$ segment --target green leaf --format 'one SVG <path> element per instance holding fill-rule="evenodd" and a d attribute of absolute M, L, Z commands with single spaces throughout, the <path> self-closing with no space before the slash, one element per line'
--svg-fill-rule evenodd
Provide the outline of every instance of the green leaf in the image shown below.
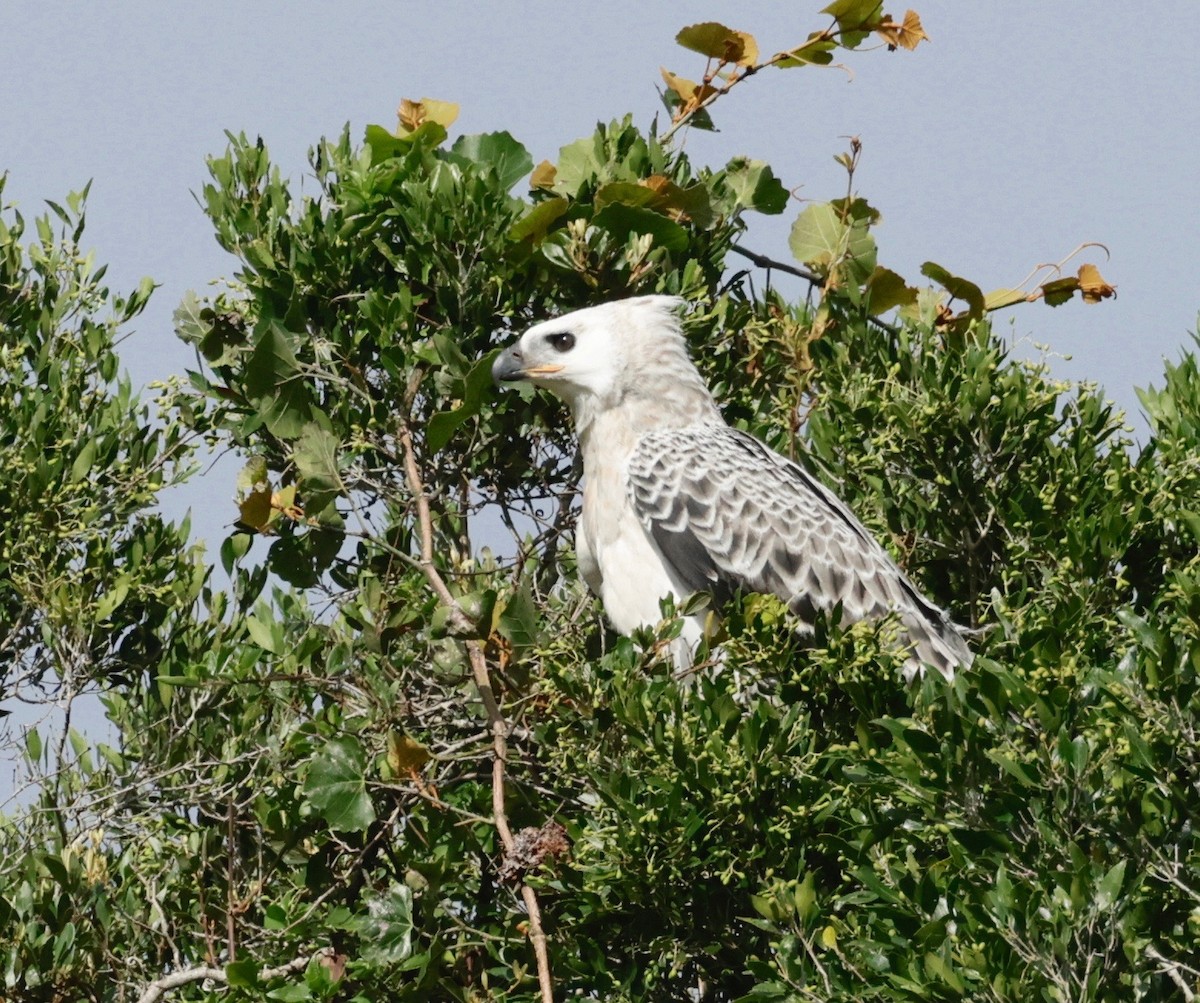
<path fill-rule="evenodd" d="M 1040 783 L 1029 771 L 1028 767 L 1003 754 L 993 750 L 986 750 L 985 755 L 1022 784 L 1029 787 L 1039 787 Z"/>
<path fill-rule="evenodd" d="M 121 606 L 128 594 L 132 579 L 131 575 L 127 573 L 121 573 L 117 578 L 110 589 L 101 597 L 97 604 L 95 616 L 98 622 L 105 622 L 117 608 Z"/>
<path fill-rule="evenodd" d="M 293 459 L 299 476 L 303 493 L 302 500 L 306 514 L 315 517 L 326 508 L 332 499 L 343 490 L 338 461 L 339 439 L 332 433 L 314 422 L 307 424 L 296 441 L 293 452 Z"/>
<path fill-rule="evenodd" d="M 202 317 L 202 309 L 200 301 L 193 290 L 188 290 L 184 294 L 179 305 L 173 313 L 174 330 L 179 338 L 189 344 L 199 346 L 210 333 L 211 327 Z"/>
<path fill-rule="evenodd" d="M 523 217 L 516 222 L 508 232 L 511 240 L 529 240 L 535 245 L 545 238 L 551 227 L 569 211 L 570 203 L 567 198 L 557 196 L 538 203 Z"/>
<path fill-rule="evenodd" d="M 576 197 L 584 187 L 592 182 L 602 172 L 602 165 L 597 154 L 596 139 L 592 136 L 588 136 L 562 147 L 556 167 L 554 190 L 560 194 Z"/>
<path fill-rule="evenodd" d="M 648 209 L 613 203 L 596 213 L 593 220 L 596 226 L 607 231 L 619 240 L 624 241 L 632 234 L 651 236 L 655 244 L 674 252 L 681 252 L 687 249 L 689 241 L 687 232 L 683 227 L 664 216 Z"/>
<path fill-rule="evenodd" d="M 615 204 L 638 207 L 647 206 L 655 201 L 656 193 L 650 187 L 635 182 L 623 181 L 615 181 L 601 185 L 596 191 L 594 197 L 594 204 L 597 209 L 601 209 L 608 205 Z"/>
<path fill-rule="evenodd" d="M 750 65 L 757 63 L 758 47 L 753 37 L 744 32 L 734 30 L 718 22 L 702 22 L 685 27 L 677 33 L 675 41 L 683 47 L 719 61 Z"/>
<path fill-rule="evenodd" d="M 275 636 L 275 626 L 273 622 L 269 623 L 265 622 L 256 615 L 248 615 L 245 620 L 248 632 L 252 641 L 259 647 L 271 653 L 278 653 L 278 647 Z"/>
<path fill-rule="evenodd" d="M 928 261 L 921 266 L 921 273 L 936 282 L 948 291 L 952 297 L 967 304 L 969 316 L 974 319 L 981 318 L 985 310 L 985 300 L 981 289 L 970 281 L 954 275 L 936 263 Z"/>
<path fill-rule="evenodd" d="M 386 966 L 394 965 L 406 959 L 411 952 L 413 927 L 412 912 L 412 890 L 405 884 L 393 882 L 386 892 L 367 896 L 365 900 L 367 915 L 353 918 L 349 926 L 361 936 L 361 959 L 369 965 Z"/>
<path fill-rule="evenodd" d="M 911 305 L 916 303 L 918 291 L 907 284 L 904 278 L 894 271 L 878 265 L 871 274 L 865 286 L 868 297 L 868 312 L 875 317 L 897 307 Z"/>
<path fill-rule="evenodd" d="M 1162 651 L 1164 644 L 1164 638 L 1161 632 L 1147 620 L 1125 607 L 1117 611 L 1116 616 L 1118 620 L 1133 636 L 1139 646 L 1150 652 L 1157 654 Z"/>
<path fill-rule="evenodd" d="M 461 406 L 451 411 L 438 413 L 432 416 L 426 431 L 426 447 L 434 454 L 440 452 L 448 443 L 456 430 L 469 419 L 479 413 L 483 405 L 491 397 L 493 385 L 491 374 L 492 364 L 503 349 L 495 348 L 477 361 L 465 379 L 464 398 Z"/>
<path fill-rule="evenodd" d="M 313 998 L 312 992 L 305 983 L 295 983 L 282 986 L 267 993 L 265 998 L 282 1003 L 305 1003 Z"/>
<path fill-rule="evenodd" d="M 1079 279 L 1073 275 L 1046 282 L 1040 286 L 1044 300 L 1048 305 L 1053 307 L 1064 304 L 1072 299 L 1075 293 L 1079 288 Z"/>
<path fill-rule="evenodd" d="M 43 749 L 42 741 L 39 733 L 36 727 L 30 726 L 26 732 L 25 738 L 26 752 L 27 758 L 30 764 L 37 765 L 40 761 Z"/>
<path fill-rule="evenodd" d="M 836 19 L 841 30 L 846 31 L 877 23 L 880 19 L 883 0 L 835 0 L 821 11 Z"/>
<path fill-rule="evenodd" d="M 246 494 L 269 484 L 269 475 L 268 466 L 265 458 L 261 456 L 254 456 L 246 463 L 239 472 L 236 481 L 236 487 L 239 494 Z"/>
<path fill-rule="evenodd" d="M 527 577 L 522 579 L 514 592 L 507 600 L 499 616 L 497 625 L 500 633 L 518 649 L 530 648 L 538 643 L 538 611 L 534 600 L 531 580 Z"/>
<path fill-rule="evenodd" d="M 411 132 L 400 136 L 379 125 L 367 125 L 365 133 L 365 143 L 371 151 L 371 166 L 375 167 L 387 160 L 405 156 L 417 148 L 432 150 L 444 142 L 448 135 L 446 127 L 429 119 Z"/>
<path fill-rule="evenodd" d="M 787 52 L 785 57 L 771 64 L 779 69 L 784 69 L 807 65 L 830 65 L 833 60 L 833 53 L 838 47 L 838 41 L 825 37 L 824 33 L 814 32 L 803 44 Z"/>
<path fill-rule="evenodd" d="M 63 965 L 67 960 L 75 943 L 76 935 L 76 925 L 72 922 L 67 922 L 59 932 L 55 939 L 53 947 L 53 957 L 57 965 Z"/>
<path fill-rule="evenodd" d="M 1121 860 L 1107 871 L 1098 886 L 1095 901 L 1096 910 L 1102 912 L 1111 908 L 1117 900 L 1123 886 L 1127 860 Z"/>
<path fill-rule="evenodd" d="M 226 964 L 225 969 L 226 977 L 230 986 L 246 988 L 256 988 L 259 984 L 259 973 L 261 969 L 260 963 L 252 959 L 245 959 Z"/>
<path fill-rule="evenodd" d="M 773 923 L 777 923 L 784 919 L 786 915 L 774 898 L 755 894 L 750 894 L 750 903 L 753 909 L 762 916 Z"/>
<path fill-rule="evenodd" d="M 532 170 L 533 161 L 525 147 L 506 131 L 460 136 L 451 147 L 451 154 L 466 161 L 482 165 L 494 171 L 502 188 L 507 191 Z"/>
<path fill-rule="evenodd" d="M 800 215 L 792 226 L 789 238 L 789 246 L 794 256 L 800 261 L 827 273 L 844 253 L 849 237 L 850 229 L 830 203 L 816 203 L 807 207 Z"/>
<path fill-rule="evenodd" d="M 287 928 L 288 922 L 288 916 L 283 907 L 278 904 L 271 904 L 264 910 L 264 928 L 268 930 L 283 930 Z"/>
<path fill-rule="evenodd" d="M 245 373 L 245 391 L 252 397 L 274 396 L 286 382 L 298 376 L 299 364 L 291 345 L 291 339 L 287 331 L 275 321 L 266 324 L 256 339 L 254 348 L 247 362 Z"/>
<path fill-rule="evenodd" d="M 797 913 L 805 924 L 811 923 L 818 915 L 817 898 L 815 887 L 815 872 L 810 870 L 806 872 L 803 880 L 796 889 L 793 896 L 793 900 Z"/>
<path fill-rule="evenodd" d="M 303 792 L 307 799 L 335 831 L 363 831 L 376 819 L 370 798 L 366 791 L 364 773 L 365 756 L 361 744 L 352 735 L 330 740 L 310 762 Z"/>
<path fill-rule="evenodd" d="M 206 680 L 185 675 L 177 674 L 161 674 L 156 677 L 156 681 L 161 684 L 174 687 L 193 688 L 198 688 L 208 685 Z"/>
<path fill-rule="evenodd" d="M 984 310 L 990 312 L 1006 308 L 1026 301 L 1029 295 L 1020 289 L 1003 288 L 989 291 L 984 298 Z"/>
<path fill-rule="evenodd" d="M 94 439 L 88 439 L 78 453 L 71 467 L 70 479 L 72 483 L 82 480 L 89 472 L 95 460 L 96 454 L 96 443 Z"/>
<path fill-rule="evenodd" d="M 776 177 L 768 164 L 758 160 L 736 159 L 726 167 L 724 175 L 724 187 L 733 197 L 733 209 L 750 208 L 765 214 L 780 214 L 785 208 L 789 198 L 788 191 Z"/>

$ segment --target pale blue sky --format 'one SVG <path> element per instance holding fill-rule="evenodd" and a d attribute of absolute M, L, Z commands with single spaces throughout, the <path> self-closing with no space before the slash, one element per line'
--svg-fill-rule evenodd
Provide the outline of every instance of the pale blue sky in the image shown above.
<path fill-rule="evenodd" d="M 645 126 L 658 109 L 659 65 L 695 78 L 703 61 L 672 42 L 680 26 L 712 18 L 755 34 L 764 53 L 794 45 L 826 21 L 812 4 L 751 2 L 555 4 L 543 2 L 284 3 L 88 4 L 5 0 L 0 68 L 0 169 L 10 173 L 6 197 L 29 215 L 93 178 L 87 237 L 116 289 L 129 290 L 146 274 L 163 285 L 122 352 L 135 383 L 182 372 L 194 359 L 172 335 L 170 317 L 182 294 L 232 270 L 191 195 L 205 182 L 204 156 L 224 149 L 223 129 L 262 135 L 285 174 L 302 175 L 308 146 L 350 122 L 357 138 L 369 122 L 392 125 L 399 98 L 429 96 L 461 103 L 457 132 L 508 130 L 540 161 L 603 121 L 631 112 Z M 840 196 L 845 180 L 832 159 L 852 133 L 865 143 L 857 187 L 885 216 L 878 233 L 881 261 L 913 279 L 928 258 L 988 288 L 1015 284 L 1038 262 L 1057 260 L 1085 239 L 1106 243 L 1112 260 L 1091 255 L 1120 296 L 1100 306 L 1027 307 L 1011 313 L 1014 334 L 1074 359 L 1055 363 L 1056 373 L 1099 381 L 1126 409 L 1137 410 L 1133 387 L 1160 379 L 1162 356 L 1176 357 L 1195 327 L 1200 300 L 1197 189 L 1200 178 L 1200 62 L 1195 55 L 1195 0 L 1157 3 L 913 0 L 933 42 L 912 53 L 863 52 L 847 58 L 854 75 L 812 68 L 763 72 L 714 108 L 720 134 L 691 134 L 686 148 L 700 162 L 722 163 L 737 153 L 762 158 L 804 198 Z M 174 502 L 196 509 L 197 530 L 214 553 L 233 516 L 233 471 L 226 465 L 209 473 Z M 784 217 L 757 222 L 747 243 L 764 254 L 787 259 L 787 230 L 801 206 L 797 202 Z"/>
<path fill-rule="evenodd" d="M 302 175 L 307 147 L 349 121 L 356 137 L 371 121 L 391 125 L 399 98 L 429 95 L 461 103 L 461 132 L 508 129 L 540 160 L 604 120 L 629 112 L 645 124 L 658 108 L 659 65 L 696 77 L 701 59 L 672 43 L 679 26 L 714 18 L 756 34 L 764 52 L 794 44 L 823 22 L 817 6 L 743 2 L 573 5 L 542 3 L 206 3 L 202 5 L 9 3 L 5 13 L 5 58 L 0 65 L 0 167 L 11 172 L 7 193 L 28 214 L 92 177 L 88 238 L 118 289 L 150 274 L 163 285 L 125 350 L 125 362 L 137 382 L 182 370 L 192 359 L 171 333 L 170 316 L 182 293 L 232 269 L 190 194 L 205 182 L 204 156 L 223 149 L 225 128 L 262 135 L 286 174 Z M 928 258 L 989 288 L 1016 283 L 1035 263 L 1057 260 L 1084 239 L 1105 242 L 1113 259 L 1092 253 L 1120 297 L 1101 306 L 1027 307 L 1012 314 L 1016 332 L 1074 359 L 1057 367 L 1061 374 L 1098 380 L 1124 406 L 1137 409 L 1132 387 L 1157 379 L 1162 355 L 1175 356 L 1194 328 L 1200 297 L 1196 188 L 1200 180 L 1200 64 L 1186 26 L 1196 11 L 1193 3 L 1155 3 L 1152 20 L 1135 21 L 1124 3 L 971 3 L 914 0 L 933 42 L 913 53 L 863 52 L 846 60 L 854 75 L 808 68 L 763 73 L 713 109 L 721 133 L 687 138 L 693 157 L 716 163 L 740 152 L 764 159 L 802 196 L 821 199 L 840 194 L 844 181 L 832 158 L 854 133 L 865 143 L 857 187 L 885 216 L 878 233 L 882 260 L 911 278 Z M 762 220 L 748 241 L 757 251 L 787 259 L 786 236 L 799 203 L 781 219 Z"/>

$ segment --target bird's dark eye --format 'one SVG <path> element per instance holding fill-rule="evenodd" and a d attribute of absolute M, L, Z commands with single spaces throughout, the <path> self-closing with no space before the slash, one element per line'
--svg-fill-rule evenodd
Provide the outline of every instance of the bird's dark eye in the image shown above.
<path fill-rule="evenodd" d="M 574 346 L 575 342 L 575 338 L 574 334 L 567 332 L 548 335 L 546 339 L 557 352 L 564 353 L 571 350 Z"/>

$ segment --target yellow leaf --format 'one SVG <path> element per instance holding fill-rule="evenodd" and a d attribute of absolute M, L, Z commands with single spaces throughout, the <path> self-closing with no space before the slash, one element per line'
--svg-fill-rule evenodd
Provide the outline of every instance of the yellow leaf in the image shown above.
<path fill-rule="evenodd" d="M 828 949 L 836 949 L 837 945 L 837 933 L 833 926 L 829 925 L 823 928 L 820 938 L 823 946 Z"/>
<path fill-rule="evenodd" d="M 304 516 L 303 508 L 295 502 L 296 484 L 292 483 L 271 494 L 271 501 L 272 515 L 280 514 L 293 521 L 301 521 Z"/>
<path fill-rule="evenodd" d="M 655 174 L 639 180 L 638 184 L 651 190 L 659 195 L 669 194 L 672 188 L 677 188 L 670 179 L 664 175 L 659 174 Z"/>
<path fill-rule="evenodd" d="M 661 73 L 664 81 L 669 89 L 678 95 L 685 104 L 692 102 L 700 86 L 695 82 L 679 76 L 661 66 Z"/>
<path fill-rule="evenodd" d="M 405 136 L 415 131 L 426 122 L 433 122 L 447 129 L 458 117 L 460 109 L 458 104 L 424 97 L 418 102 L 406 98 L 402 99 L 398 111 L 398 135 Z"/>
<path fill-rule="evenodd" d="M 1078 272 L 1078 280 L 1081 296 L 1085 303 L 1098 303 L 1107 298 L 1115 297 L 1116 293 L 1115 287 L 1107 283 L 1094 265 L 1085 263 L 1080 268 Z"/>
<path fill-rule="evenodd" d="M 1022 290 L 1009 288 L 999 288 L 984 295 L 984 311 L 991 311 L 999 310 L 1029 300 L 1029 294 Z"/>
<path fill-rule="evenodd" d="M 457 103 L 422 97 L 421 102 L 425 109 L 425 121 L 431 121 L 447 129 L 454 123 L 459 115 L 460 107 Z"/>
<path fill-rule="evenodd" d="M 530 187 L 534 189 L 549 189 L 553 187 L 555 181 L 557 170 L 556 166 L 548 160 L 544 160 L 533 169 L 530 178 Z"/>
<path fill-rule="evenodd" d="M 759 50 L 755 38 L 748 33 L 732 29 L 718 22 L 704 22 L 684 27 L 676 36 L 677 43 L 689 49 L 700 53 L 723 64 L 735 64 L 748 67 L 757 64 Z"/>
<path fill-rule="evenodd" d="M 888 14 L 875 30 L 892 49 L 899 47 L 909 51 L 913 51 L 922 40 L 929 41 L 916 12 L 911 9 L 906 11 L 903 21 L 899 24 L 895 23 Z"/>
<path fill-rule="evenodd" d="M 414 774 L 433 758 L 427 747 L 399 732 L 393 731 L 388 734 L 387 753 L 387 761 L 394 774 L 400 776 Z"/>
<path fill-rule="evenodd" d="M 271 518 L 271 503 L 272 493 L 269 487 L 265 485 L 251 491 L 239 503 L 239 522 L 259 532 L 264 532 Z"/>
<path fill-rule="evenodd" d="M 733 31 L 730 38 L 726 43 L 726 61 L 735 63 L 744 67 L 755 66 L 758 60 L 759 51 L 756 39 L 748 33 L 740 31 Z"/>

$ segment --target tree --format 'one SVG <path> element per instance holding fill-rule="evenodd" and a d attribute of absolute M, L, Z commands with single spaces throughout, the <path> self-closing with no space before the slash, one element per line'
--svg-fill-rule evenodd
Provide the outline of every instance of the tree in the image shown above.
<path fill-rule="evenodd" d="M 620 119 L 537 166 L 507 132 L 448 139 L 452 106 L 405 102 L 398 127 L 319 143 L 310 156 L 316 194 L 298 199 L 260 142 L 236 135 L 210 165 L 202 203 L 240 271 L 223 292 L 180 304 L 177 330 L 206 360 L 187 387 L 168 387 L 157 425 L 115 379 L 114 338 L 149 290 L 95 320 L 109 299 L 77 257 L 79 207 L 60 213 L 71 232 L 21 248 L 19 219 L 4 234 L 6 302 L 56 304 L 4 315 L 9 464 L 51 465 L 24 493 L 5 496 L 5 561 L 20 556 L 35 521 L 62 597 L 33 585 L 4 592 L 10 685 L 101 689 L 120 743 L 96 756 L 79 735 L 53 749 L 28 741 L 38 798 L 0 828 L 0 939 L 7 988 L 27 999 L 531 999 L 555 991 L 601 999 L 1191 999 L 1197 984 L 1197 721 L 1200 378 L 1190 352 L 1145 399 L 1153 437 L 1138 451 L 1096 387 L 1068 385 L 1006 351 L 987 314 L 1026 300 L 1111 295 L 1096 269 L 992 294 L 932 263 L 920 289 L 877 263 L 871 205 L 852 190 L 857 148 L 845 154 L 850 194 L 799 213 L 786 266 L 740 246 L 746 212 L 784 212 L 788 194 L 767 165 L 738 158 L 717 169 L 692 165 L 672 138 L 761 68 L 820 64 L 878 31 L 891 46 L 920 41 L 915 14 L 895 23 L 871 3 L 836 2 L 830 28 L 765 61 L 750 36 L 711 23 L 684 29 L 679 40 L 709 60 L 700 83 L 665 76 L 672 124 L 657 134 Z M 686 331 L 730 418 L 830 478 L 933 598 L 981 629 L 973 671 L 904 688 L 886 623 L 844 626 L 832 619 L 802 645 L 777 601 L 748 595 L 723 612 L 724 665 L 680 681 L 661 654 L 680 624 L 669 606 L 660 625 L 633 638 L 614 638 L 575 575 L 571 538 L 578 465 L 557 405 L 529 391 L 496 396 L 489 375 L 496 348 L 532 320 L 604 297 L 673 292 L 693 302 Z M 230 589 L 216 590 L 183 533 L 151 514 L 154 491 L 185 472 L 194 438 L 243 453 L 238 530 L 220 548 Z M 745 260 L 807 277 L 809 295 L 794 303 L 729 268 Z M 81 389 L 59 395 L 54 374 L 65 365 Z M 78 359 L 43 347 L 87 342 Z"/>

